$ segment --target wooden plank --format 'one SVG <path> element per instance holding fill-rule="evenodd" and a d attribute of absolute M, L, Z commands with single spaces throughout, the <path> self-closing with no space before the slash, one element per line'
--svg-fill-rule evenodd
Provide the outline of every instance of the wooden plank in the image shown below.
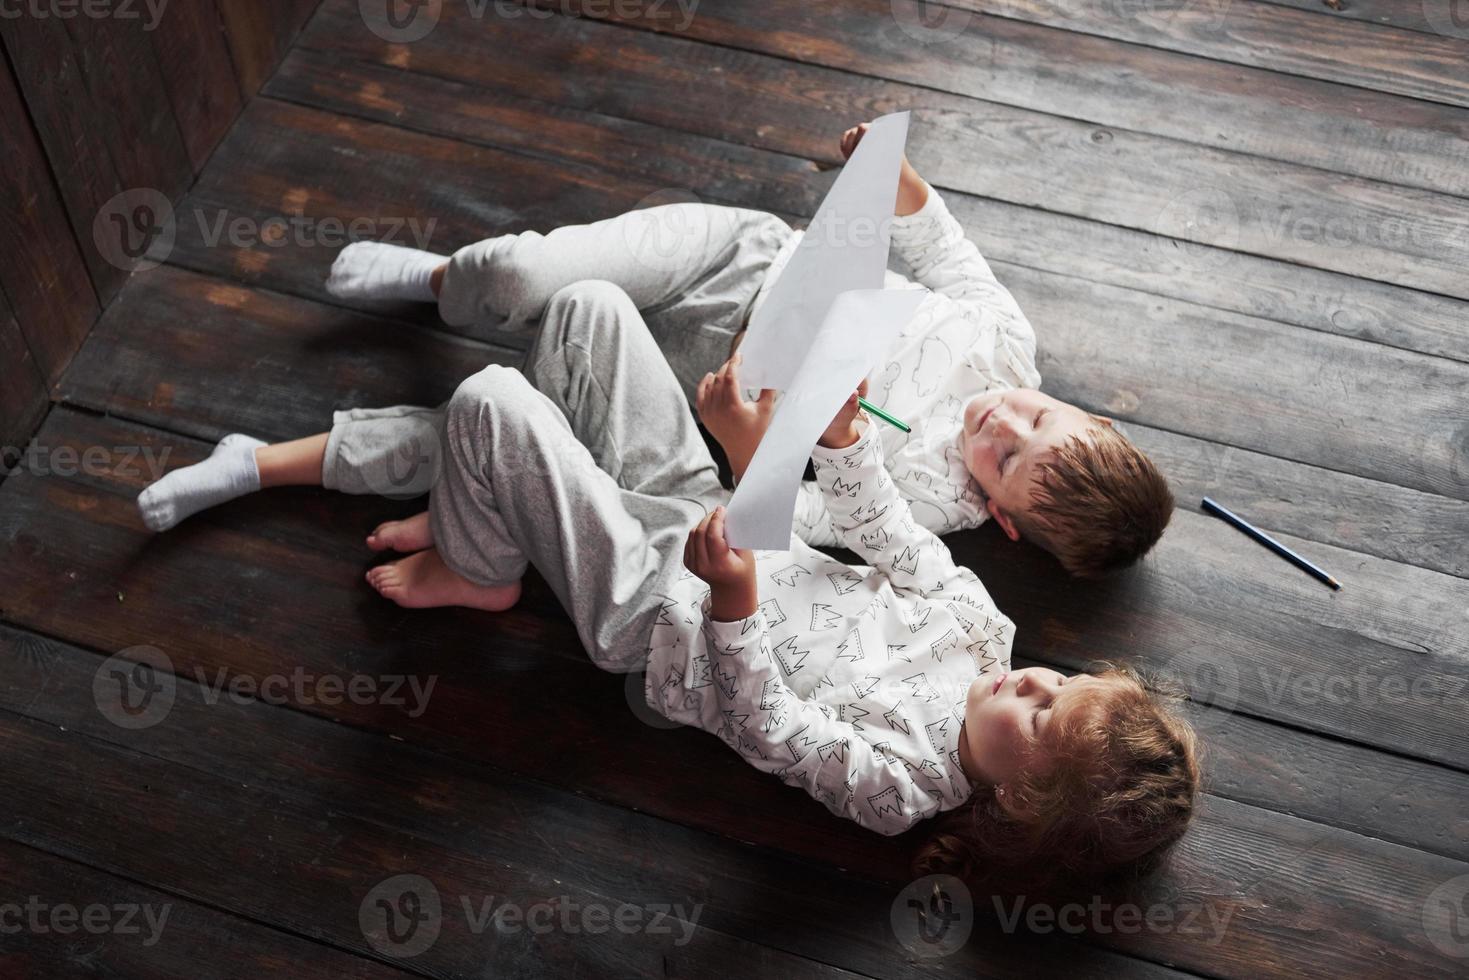
<path fill-rule="evenodd" d="M 5 947 L 0 950 L 0 972 L 9 977 L 145 976 L 159 980 L 226 980 L 233 977 L 271 975 L 289 962 L 292 976 L 310 980 L 334 980 L 346 976 L 368 980 L 411 977 L 410 973 L 216 911 L 205 906 L 8 840 L 0 840 L 0 875 L 6 883 L 6 901 L 20 908 L 9 916 Z"/>
<path fill-rule="evenodd" d="M 1469 425 L 1459 393 L 1469 381 L 1469 365 L 1301 330 L 1081 280 L 1016 268 L 1006 280 L 1044 337 L 1041 368 L 1048 390 L 1090 408 L 1142 423 L 1332 469 L 1348 464 L 1360 475 L 1462 500 L 1469 499 Z M 605 215 L 621 201 L 625 208 L 658 188 L 734 167 L 704 169 L 684 154 L 669 155 L 655 141 L 658 134 L 623 123 L 597 127 L 582 119 L 543 114 L 537 131 L 543 143 L 575 144 L 577 156 L 613 158 L 638 143 L 656 158 L 656 168 L 630 180 L 568 163 L 569 193 L 560 193 L 546 162 L 538 162 L 534 191 L 518 182 L 526 158 L 476 147 L 457 168 L 452 190 L 436 183 L 454 143 L 267 102 L 246 114 L 223 165 L 205 177 L 191 202 L 216 201 L 215 210 L 248 211 L 295 193 L 318 220 L 332 214 L 344 223 L 361 214 L 433 216 L 448 241 L 464 223 L 465 205 L 447 196 L 474 185 L 476 202 L 528 198 L 524 223 L 502 225 L 486 232 L 544 226 L 548 210 L 570 221 Z M 214 247 L 181 226 L 176 261 L 222 275 L 246 265 L 274 277 L 280 268 L 291 278 L 279 287 L 319 296 L 333 250 L 316 247 L 258 249 L 247 257 Z M 745 206 L 764 206 L 767 187 L 787 187 L 795 176 L 789 158 L 777 158 L 761 183 L 734 182 Z M 315 161 L 333 150 L 350 161 L 325 178 L 307 178 Z M 806 206 L 814 210 L 827 180 L 811 180 L 809 168 L 802 186 Z M 590 178 L 607 194 L 594 205 L 580 203 L 577 193 Z M 1384 386 L 1420 392 L 1414 405 L 1379 397 Z M 1262 367 L 1259 350 L 1281 355 Z M 1239 405 L 1235 412 L 1219 413 L 1214 404 Z M 1206 390 L 1222 400 L 1200 400 Z M 738 165 L 754 164 L 746 151 Z M 268 128 L 273 140 L 255 137 Z M 415 103 L 427 115 L 431 103 Z M 1141 344 L 1144 357 L 1129 356 Z"/>
<path fill-rule="evenodd" d="M 14 81 L 7 61 L 0 71 L 0 130 L 6 134 L 7 179 L 0 181 L 0 211 L 9 219 L 0 224 L 0 250 L 8 259 L 0 265 L 0 284 L 9 299 L 13 314 L 35 360 L 35 367 L 48 383 L 57 380 L 84 339 L 99 311 L 82 256 L 68 223 L 67 214 L 51 176 L 45 156 Z"/>
<path fill-rule="evenodd" d="M 214 0 L 194 0 L 190 3 L 171 5 L 160 18 L 151 38 L 160 69 L 167 85 L 175 114 L 195 173 L 202 170 L 214 148 L 224 136 L 243 104 L 218 10 Z"/>
<path fill-rule="evenodd" d="M 28 17 L 0 19 L 0 30 L 22 94 L 34 122 L 94 286 L 105 307 L 127 276 L 118 232 L 105 221 L 97 224 L 107 236 L 103 250 L 94 234 L 94 221 L 120 192 L 148 189 L 171 201 L 187 187 L 193 172 L 143 22 L 109 17 Z"/>
<path fill-rule="evenodd" d="M 4 479 L 10 467 L 18 462 L 25 445 L 35 431 L 49 406 L 48 389 L 4 294 L 0 290 L 0 480 Z"/>
<path fill-rule="evenodd" d="M 960 153 L 983 122 L 972 99 L 656 34 L 624 30 L 586 19 L 568 21 L 553 33 L 526 19 L 495 18 L 478 26 L 472 40 L 450 30 L 438 31 L 406 50 L 432 68 L 433 77 L 405 75 L 396 64 L 404 50 L 362 37 L 329 6 L 301 44 L 384 64 L 379 68 L 298 48 L 266 91 L 273 96 L 493 145 L 535 149 L 536 116 L 553 111 L 546 103 L 640 121 L 679 132 L 659 134 L 669 155 L 683 151 L 687 132 L 809 159 L 822 168 L 840 164 L 834 119 L 857 120 L 891 108 L 916 105 L 919 117 L 910 134 L 910 154 L 935 186 L 987 196 L 1015 196 L 1014 168 L 990 165 L 986 146 Z M 971 198 L 960 203 L 973 217 L 968 230 L 986 254 L 1033 266 L 1427 353 L 1469 360 L 1462 302 L 1386 284 L 1162 237 L 1042 210 Z M 602 165 L 625 170 L 660 165 L 648 152 L 606 152 Z M 766 209 L 803 211 L 804 197 L 783 200 L 780 186 L 767 185 Z M 1085 172 L 1068 176 L 1099 197 L 1112 193 L 1110 180 L 1093 184 Z M 481 44 L 517 50 L 514 64 L 482 56 Z M 1003 129 L 987 131 L 990 140 L 1020 138 L 1024 152 L 1035 152 L 1022 127 L 1010 138 Z M 684 188 L 707 196 L 721 170 Z M 597 154 L 599 146 L 562 143 L 561 154 Z M 681 90 L 679 100 L 658 97 L 669 85 Z M 1147 173 L 1129 178 L 1146 186 Z M 599 84 L 615 73 L 618 85 Z"/>
<path fill-rule="evenodd" d="M 581 4 L 565 0 L 535 0 L 540 6 L 717 44 L 982 98 L 1089 122 L 1349 174 L 1455 193 L 1463 192 L 1466 117 L 1461 109 L 1262 70 L 1225 64 L 996 17 L 974 18 L 959 39 L 945 38 L 941 28 L 932 43 L 921 43 L 899 28 L 888 0 L 854 0 L 835 9 L 787 0 L 778 3 L 741 1 L 700 8 L 686 27 L 667 7 Z M 454 5 L 446 5 L 443 23 L 426 42 L 458 32 L 469 42 L 482 24 L 456 28 Z"/>
<path fill-rule="evenodd" d="M 396 404 L 438 405 L 450 397 L 459 382 L 492 362 L 520 366 L 523 352 L 436 332 L 420 331 L 398 322 L 263 291 L 165 266 L 136 276 L 99 325 L 63 386 L 63 398 L 162 426 L 210 439 L 236 429 L 277 442 L 327 429 L 334 409 L 366 405 L 386 396 Z M 147 323 L 154 339 L 145 339 L 128 324 Z"/>
<path fill-rule="evenodd" d="M 440 932 L 425 950 L 399 962 L 423 975 L 684 975 L 715 977 L 731 962 L 767 964 L 774 975 L 834 979 L 864 975 L 931 976 L 894 942 L 887 923 L 892 889 L 812 864 L 803 865 L 652 818 L 258 702 L 211 695 L 205 687 L 180 678 L 166 719 L 153 727 L 125 733 L 87 713 L 86 736 L 60 734 L 54 726 L 0 715 L 0 739 L 28 773 L 14 784 L 21 803 L 0 822 L 6 835 L 264 922 L 360 955 L 372 955 L 359 922 L 359 907 L 382 882 L 401 873 L 427 878 L 441 898 Z M 1069 966 L 1081 976 L 1175 977 L 1178 973 L 1068 941 L 1032 953 L 999 934 L 954 955 L 950 968 L 1000 978 L 1038 954 L 1039 968 Z M 644 908 L 679 905 L 690 928 L 670 922 L 666 931 L 581 928 L 576 909 L 625 903 Z M 496 930 L 481 919 L 486 900 L 492 908 L 549 904 L 566 908 L 571 926 Z M 290 875 L 256 874 L 245 889 L 236 883 L 239 862 L 290 868 Z M 91 694 L 89 684 L 45 701 L 66 699 L 69 715 Z M 798 905 L 800 916 L 770 916 L 783 900 Z M 221 831 L 239 836 L 235 848 L 218 847 Z M 116 846 L 138 834 L 151 838 L 133 849 Z M 102 659 L 71 649 L 94 672 Z M 232 760 L 230 776 L 218 773 L 222 756 Z"/>
<path fill-rule="evenodd" d="M 233 426 L 281 439 L 308 433 L 325 424 L 331 410 L 384 397 L 435 404 L 451 393 L 454 383 L 490 361 L 519 365 L 522 356 L 512 348 L 460 340 L 434 332 L 422 333 L 370 315 L 356 315 L 279 295 L 246 290 L 211 277 L 165 268 L 140 275 L 102 321 L 59 391 L 66 402 L 215 440 Z M 1460 576 L 1469 574 L 1460 540 L 1469 522 L 1469 503 L 1336 472 L 1131 423 L 1128 433 L 1165 468 L 1181 504 L 1191 509 L 1204 494 L 1222 498 L 1267 529 Z M 317 369 L 324 362 L 339 372 L 326 384 L 332 397 L 314 401 L 301 393 L 322 388 Z M 268 365 L 265 376 L 242 377 L 235 363 Z M 403 386 L 391 394 L 372 386 L 393 377 Z M 225 348 L 236 354 L 222 362 L 215 354 Z M 272 396 L 259 398 L 262 384 Z"/>
<path fill-rule="evenodd" d="M 228 40 L 241 93 L 248 101 L 270 76 L 290 46 L 296 34 L 308 22 L 319 0 L 269 0 L 263 3 L 258 0 L 216 0 Z"/>
<path fill-rule="evenodd" d="M 1082 4 L 1060 0 L 1002 0 L 998 3 L 982 3 L 977 0 L 951 0 L 952 6 L 978 14 L 987 14 L 1216 60 L 1459 106 L 1469 106 L 1469 77 L 1462 69 L 1469 57 L 1469 20 L 1464 20 L 1462 34 L 1434 33 L 1425 35 L 1347 18 L 1331 18 L 1273 3 L 1247 2 L 1194 3 L 1190 2 Z M 1453 24 L 1452 2 L 1442 3 L 1445 26 Z M 1317 9 L 1326 13 L 1331 9 L 1318 1 Z"/>
<path fill-rule="evenodd" d="M 1456 0 L 1424 0 L 1420 3 L 1401 3 L 1396 0 L 1262 0 L 1270 3 L 1339 18 L 1344 18 L 1458 39 L 1469 39 L 1469 24 L 1460 8 L 1455 7 Z"/>
<path fill-rule="evenodd" d="M 1220 522 L 1183 510 L 1145 567 L 1111 582 L 1068 590 L 1066 603 L 1057 604 L 1053 561 L 1033 547 L 1008 544 L 992 529 L 956 537 L 950 545 L 960 560 L 974 568 L 1019 628 L 1018 654 L 1080 669 L 1099 656 L 1181 674 L 1201 699 L 1238 711 L 1461 768 L 1466 757 L 1462 680 L 1469 652 L 1456 620 L 1469 601 L 1469 582 L 1285 537 L 1285 541 L 1341 575 L 1348 587 L 1334 595 Z M 105 569 L 98 556 L 114 549 L 130 555 L 145 539 L 132 497 L 159 473 L 184 461 L 160 456 L 164 445 L 147 433 L 71 435 L 63 428 L 52 432 L 81 459 L 91 445 L 104 447 L 109 465 L 132 464 L 125 483 L 107 486 L 105 497 L 84 467 L 81 482 L 39 479 L 49 501 L 11 505 L 11 557 L 1 578 L 7 618 L 87 645 L 105 645 L 126 632 L 116 592 L 137 593 L 144 606 L 164 589 L 189 593 L 189 582 L 208 575 L 207 556 L 179 555 L 176 564 Z M 344 605 L 367 588 L 359 580 L 361 556 L 332 554 L 325 540 L 311 546 L 326 552 L 316 564 L 284 553 L 290 534 L 280 534 L 256 559 L 264 570 L 288 562 L 313 583 L 295 582 L 283 592 L 268 582 L 255 583 L 263 608 L 290 603 L 291 590 L 332 589 Z M 93 590 L 110 576 L 122 576 L 96 593 L 81 590 L 72 602 L 58 603 L 55 584 L 68 570 L 91 561 Z M 345 503 L 332 494 L 298 497 L 292 506 L 317 520 Z M 75 508 L 99 508 L 90 525 L 42 531 Z M 574 632 L 536 635 L 535 643 L 578 650 Z M 346 538 L 364 534 L 375 524 L 373 507 L 352 503 L 359 525 Z M 320 642 L 354 650 L 373 642 L 353 632 Z M 317 367 L 325 392 L 298 391 L 299 398 L 331 403 L 327 367 Z M 269 500 L 256 498 L 233 509 L 262 517 L 271 511 Z M 186 531 L 161 538 L 156 546 L 171 553 L 191 537 Z M 87 627 L 87 604 L 101 598 L 105 615 Z M 33 554 L 38 533 L 48 542 L 45 557 Z M 135 625 L 142 631 L 157 628 L 156 615 Z M 1390 690 L 1398 683 L 1419 685 L 1409 694 Z M 1218 664 L 1216 674 L 1194 670 L 1194 664 Z M 71 557 L 71 540 L 92 558 Z M 367 403 L 398 403 L 390 392 Z M 1311 686 L 1332 681 L 1328 698 Z M 5 488 L 30 486 L 17 474 Z M 197 524 L 204 528 L 225 517 L 212 515 Z M 325 428 L 322 424 L 291 433 L 294 437 Z M 293 642 L 283 634 L 277 644 L 289 651 Z"/>
<path fill-rule="evenodd" d="M 19 477 L 0 489 L 0 508 L 28 562 L 4 561 L 7 616 L 112 652 L 143 641 L 165 651 L 176 674 L 215 687 L 215 695 L 180 693 L 163 724 L 112 738 L 146 738 L 149 754 L 189 753 L 199 760 L 182 782 L 150 759 L 147 796 L 128 791 L 130 764 L 109 750 L 93 762 L 88 739 L 21 740 L 0 726 L 11 759 L 46 757 L 45 792 L 33 789 L 29 771 L 11 775 L 27 843 L 56 848 L 127 875 L 135 861 L 169 889 L 255 917 L 299 915 L 292 898 L 271 894 L 218 896 L 191 860 L 196 832 L 213 840 L 236 825 L 271 827 L 270 851 L 252 850 L 258 860 L 292 860 L 302 822 L 314 822 L 309 877 L 293 887 L 322 909 L 348 904 L 336 896 L 362 878 L 337 855 L 370 853 L 379 877 L 384 854 L 411 854 L 389 872 L 431 866 L 459 885 L 461 848 L 485 874 L 502 865 L 547 869 L 570 888 L 587 877 L 619 882 L 623 872 L 602 862 L 631 862 L 647 895 L 648 853 L 658 853 L 663 895 L 684 893 L 684 880 L 702 881 L 715 928 L 815 956 L 800 937 L 819 930 L 823 961 L 864 972 L 876 968 L 881 929 L 867 924 L 874 909 L 856 875 L 901 882 L 906 839 L 878 839 L 829 817 L 807 798 L 750 769 L 706 735 L 651 731 L 635 720 L 621 699 L 622 679 L 595 671 L 573 648 L 575 634 L 534 606 L 496 617 L 451 611 L 416 613 L 370 606 L 346 616 L 362 586 L 357 562 L 344 547 L 375 502 L 293 490 L 212 512 L 147 549 L 130 509 L 134 479 L 94 473 L 76 478 Z M 1147 893 L 1151 900 L 1231 915 L 1227 943 L 1209 946 L 1196 935 L 1092 936 L 1101 945 L 1215 975 L 1381 975 L 1443 971 L 1453 964 L 1416 936 L 1426 894 L 1465 869 L 1463 863 L 1212 797 L 1165 878 Z M 217 695 L 234 678 L 401 675 L 407 663 L 438 681 L 416 717 L 390 703 L 325 703 L 310 695 L 279 695 L 298 710 L 283 712 Z M 763 853 L 624 812 L 609 827 L 598 804 L 539 788 L 545 782 L 820 862 L 784 871 Z M 67 429 L 47 432 L 53 444 L 158 444 L 158 435 L 110 420 L 64 412 Z M 257 773 L 287 766 L 310 774 L 300 803 L 266 778 L 245 786 L 213 776 L 221 756 Z M 47 609 L 62 604 L 67 613 L 40 624 L 31 586 L 14 582 L 8 568 L 52 563 Z M 42 704 L 68 692 L 88 728 L 101 728 L 87 689 L 60 674 L 36 697 L 34 684 L 16 692 Z M 782 891 L 809 913 L 797 935 L 787 936 L 751 888 Z M 180 826 L 182 835 L 118 856 L 111 836 L 151 836 L 139 822 Z M 418 846 L 362 838 L 407 824 Z M 982 943 L 972 951 L 996 971 L 1015 968 Z M 511 790 L 484 762 L 528 776 Z M 364 738 L 363 729 L 398 735 L 419 747 Z M 1369 811 L 1402 786 L 1356 800 Z M 108 813 L 116 829 L 99 832 L 90 809 Z M 168 611 L 172 605 L 210 609 L 208 618 Z M 209 725 L 187 723 L 194 697 Z M 722 883 L 738 863 L 737 899 Z M 838 879 L 816 869 L 826 863 L 850 869 Z M 493 623 L 495 654 L 485 656 L 486 627 Z M 558 692 L 554 716 L 544 710 L 546 690 Z M 352 727 L 324 725 L 308 716 L 325 714 Z M 105 771 L 97 781 L 55 774 Z M 530 829 L 555 824 L 555 842 Z M 611 836 L 625 844 L 609 853 L 602 843 Z M 322 878 L 339 891 L 314 893 Z"/>

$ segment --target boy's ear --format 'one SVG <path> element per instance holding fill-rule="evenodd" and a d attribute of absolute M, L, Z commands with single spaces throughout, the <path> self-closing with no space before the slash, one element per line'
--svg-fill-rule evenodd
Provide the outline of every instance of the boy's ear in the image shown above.
<path fill-rule="evenodd" d="M 1094 414 L 1088 413 L 1094 422 L 1104 425 L 1109 428 L 1115 428 L 1114 420 L 1109 417 L 1099 416 Z"/>
<path fill-rule="evenodd" d="M 1013 521 L 994 500 L 990 499 L 988 503 L 988 508 L 991 515 L 1010 540 L 1019 541 L 1021 536 Z"/>

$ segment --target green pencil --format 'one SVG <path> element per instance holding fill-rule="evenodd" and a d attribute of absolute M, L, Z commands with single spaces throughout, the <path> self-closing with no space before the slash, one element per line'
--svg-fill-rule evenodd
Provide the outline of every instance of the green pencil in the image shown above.
<path fill-rule="evenodd" d="M 911 428 L 900 420 L 873 405 L 864 398 L 859 397 L 859 405 L 863 409 L 905 433 L 911 433 Z"/>

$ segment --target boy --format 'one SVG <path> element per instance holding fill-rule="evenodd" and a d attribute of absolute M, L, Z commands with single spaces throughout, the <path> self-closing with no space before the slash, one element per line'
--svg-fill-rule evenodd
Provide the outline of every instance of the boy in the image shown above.
<path fill-rule="evenodd" d="M 972 572 L 955 564 L 942 541 L 914 521 L 882 463 L 880 442 L 852 396 L 819 439 L 811 457 L 843 543 L 868 564 L 847 566 L 792 537 L 789 551 L 735 551 L 723 540 L 724 490 L 676 381 L 630 297 L 613 283 L 590 281 L 563 287 L 549 300 L 525 373 L 493 364 L 465 381 L 439 411 L 404 406 L 336 412 L 330 432 L 272 446 L 232 433 L 204 461 L 171 472 L 139 495 L 148 526 L 161 529 L 198 510 L 263 488 L 296 484 L 375 494 L 386 486 L 379 466 L 405 445 L 418 451 L 426 424 L 441 452 L 421 474 L 430 509 L 414 518 L 382 524 L 367 540 L 370 548 L 407 554 L 366 572 L 373 589 L 406 608 L 458 606 L 501 612 L 519 601 L 521 578 L 533 563 L 571 618 L 593 663 L 613 673 L 645 671 L 644 696 L 669 719 L 711 731 L 757 768 L 807 792 L 832 812 L 887 836 L 967 803 L 1024 826 L 1036 816 L 1025 804 L 1035 793 L 1082 792 L 1058 814 L 1042 808 L 1046 824 L 1035 840 L 1078 839 L 1078 850 L 1129 859 L 1175 840 L 1190 812 L 1196 783 L 1191 750 L 1179 723 L 1134 680 L 1115 673 L 1067 678 L 1045 668 L 1009 669 L 1014 629 Z M 741 475 L 765 429 L 760 407 L 741 398 L 733 359 L 700 388 L 698 411 Z M 1114 731 L 1142 732 L 1114 748 L 1076 743 L 1070 732 Z M 1169 822 L 1134 801 L 1154 792 L 1175 802 Z"/>
<path fill-rule="evenodd" d="M 1134 563 L 1158 541 L 1171 516 L 1174 501 L 1161 473 L 1110 422 L 1039 392 L 1033 329 L 938 195 L 904 159 L 891 234 L 893 248 L 928 294 L 894 346 L 868 379 L 872 402 L 911 425 L 911 434 L 884 425 L 880 433 L 885 464 L 919 524 L 939 534 L 976 526 L 991 518 L 1012 541 L 1024 537 L 1051 552 L 1070 573 L 1090 578 Z M 334 265 L 328 289 L 340 298 L 436 300 L 445 323 L 487 335 L 534 325 L 554 291 L 579 280 L 606 279 L 621 286 L 641 312 L 691 403 L 701 376 L 724 359 L 803 237 L 772 214 L 700 204 L 677 204 L 641 210 L 584 226 L 496 237 L 460 250 L 451 258 L 375 243 L 349 245 Z M 811 545 L 840 543 L 816 483 L 806 482 L 797 498 L 796 532 Z M 866 123 L 844 133 L 840 149 L 848 158 L 868 128 Z M 914 287 L 914 283 L 890 270 L 888 288 Z"/>

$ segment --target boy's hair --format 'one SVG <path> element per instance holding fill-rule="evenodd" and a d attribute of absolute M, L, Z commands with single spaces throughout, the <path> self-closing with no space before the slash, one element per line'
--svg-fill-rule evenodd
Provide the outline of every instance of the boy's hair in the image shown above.
<path fill-rule="evenodd" d="M 1175 697 L 1150 692 L 1132 669 L 1104 664 L 1093 693 L 1058 707 L 1042 741 L 1050 763 L 1029 767 L 1006 789 L 1012 810 L 1003 809 L 994 791 L 978 787 L 968 802 L 940 817 L 934 834 L 916 856 L 912 870 L 918 875 L 950 872 L 979 891 L 1061 895 L 1086 883 L 1116 885 L 1126 876 L 1136 878 L 1155 869 L 1191 823 L 1200 782 L 1197 739 L 1191 726 L 1166 703 Z"/>
<path fill-rule="evenodd" d="M 1073 436 L 1039 466 L 1032 491 L 1033 510 L 1012 516 L 1021 534 L 1052 553 L 1070 574 L 1090 579 L 1133 565 L 1154 546 L 1168 524 L 1174 508 L 1174 499 L 1166 480 L 1152 461 L 1105 419 L 1091 415 L 1094 424 L 1086 437 Z"/>

